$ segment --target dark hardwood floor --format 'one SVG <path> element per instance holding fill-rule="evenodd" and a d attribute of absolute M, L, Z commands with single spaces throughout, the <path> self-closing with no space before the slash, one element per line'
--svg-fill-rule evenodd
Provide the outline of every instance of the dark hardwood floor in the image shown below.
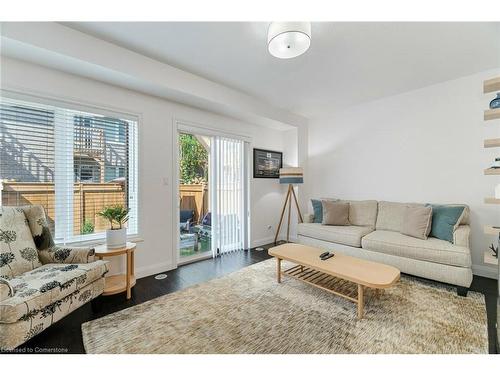
<path fill-rule="evenodd" d="M 145 278 L 139 279 L 133 291 L 131 300 L 126 301 L 124 294 L 98 298 L 101 309 L 98 313 L 92 311 L 90 303 L 82 307 L 53 325 L 17 349 L 20 353 L 27 350 L 34 353 L 40 352 L 45 353 L 51 352 L 64 353 L 84 353 L 81 330 L 81 324 L 103 316 L 147 301 L 157 297 L 183 289 L 192 285 L 216 278 L 240 269 L 244 267 L 270 258 L 266 251 L 257 251 L 253 249 L 231 254 L 182 266 L 174 270 L 166 272 L 168 278 L 161 280 L 155 280 L 154 275 Z M 475 276 L 470 290 L 484 293 L 486 302 L 488 321 L 489 345 L 490 353 L 496 353 L 496 330 L 495 326 L 496 316 L 497 286 L 496 280 Z M 267 245 L 266 249 L 272 245 Z"/>

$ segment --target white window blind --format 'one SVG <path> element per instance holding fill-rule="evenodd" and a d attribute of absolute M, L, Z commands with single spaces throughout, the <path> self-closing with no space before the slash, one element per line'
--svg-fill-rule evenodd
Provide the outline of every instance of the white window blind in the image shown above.
<path fill-rule="evenodd" d="M 58 244 L 103 238 L 109 224 L 96 214 L 106 206 L 121 205 L 129 208 L 128 234 L 137 234 L 137 122 L 126 119 L 33 102 L 0 97 L 0 203 L 5 206 L 14 206 L 40 204 L 45 208 L 52 234 Z"/>
<path fill-rule="evenodd" d="M 245 180 L 246 176 L 245 161 L 245 142 L 239 140 L 216 136 L 214 139 L 214 146 L 212 149 L 213 171 L 212 198 L 214 215 L 213 220 L 212 249 L 214 257 L 218 255 L 238 250 L 244 249 L 248 247 L 247 234 L 247 222 L 246 187 Z"/>

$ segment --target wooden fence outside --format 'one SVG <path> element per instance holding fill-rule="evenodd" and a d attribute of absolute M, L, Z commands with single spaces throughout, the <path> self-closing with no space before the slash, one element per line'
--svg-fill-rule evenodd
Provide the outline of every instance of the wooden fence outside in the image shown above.
<path fill-rule="evenodd" d="M 85 222 L 91 223 L 94 227 L 94 232 L 101 232 L 108 229 L 108 223 L 96 214 L 106 206 L 115 205 L 126 205 L 126 198 L 124 186 L 119 183 L 75 183 L 73 195 L 73 230 L 75 235 L 80 235 Z M 7 206 L 42 205 L 45 209 L 51 231 L 55 232 L 54 224 L 55 218 L 55 189 L 53 183 L 45 183 L 9 182 L 3 181 L 0 190 L 2 205 Z M 186 185 L 180 184 L 180 210 L 194 210 L 194 222 L 200 222 L 209 209 L 209 197 L 207 184 L 192 184 Z"/>
<path fill-rule="evenodd" d="M 194 220 L 196 223 L 200 222 L 209 209 L 208 185 L 203 184 L 182 184 L 179 186 L 180 196 L 180 210 L 194 210 Z"/>
<path fill-rule="evenodd" d="M 119 183 L 75 183 L 73 195 L 73 230 L 75 235 L 81 234 L 82 228 L 85 222 L 90 223 L 94 226 L 94 232 L 102 232 L 109 228 L 109 223 L 96 214 L 106 206 L 115 205 L 126 205 L 126 198 L 124 186 Z M 53 183 L 46 183 L 6 182 L 2 182 L 3 187 L 1 192 L 2 205 L 9 206 L 34 205 L 42 205 L 45 209 L 49 223 L 50 229 L 54 234 L 55 206 L 55 189 Z"/>

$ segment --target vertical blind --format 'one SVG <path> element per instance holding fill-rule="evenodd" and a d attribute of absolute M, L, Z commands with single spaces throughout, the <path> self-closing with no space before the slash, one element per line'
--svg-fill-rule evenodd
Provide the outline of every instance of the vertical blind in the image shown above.
<path fill-rule="evenodd" d="M 131 210 L 128 225 L 128 234 L 137 234 L 137 122 L 125 119 L 34 102 L 0 97 L 0 205 L 11 206 L 41 204 L 45 209 L 51 230 L 57 243 L 63 243 L 102 238 L 109 224 L 96 214 L 106 206 L 123 205 Z"/>
<path fill-rule="evenodd" d="M 212 162 L 216 165 L 212 168 L 213 172 L 213 187 L 212 202 L 214 214 L 213 219 L 213 224 L 215 231 L 213 234 L 212 249 L 214 256 L 246 248 L 248 246 L 247 241 L 247 220 L 245 170 L 245 145 L 243 141 L 217 136 L 214 139 L 214 146 L 212 149 Z"/>

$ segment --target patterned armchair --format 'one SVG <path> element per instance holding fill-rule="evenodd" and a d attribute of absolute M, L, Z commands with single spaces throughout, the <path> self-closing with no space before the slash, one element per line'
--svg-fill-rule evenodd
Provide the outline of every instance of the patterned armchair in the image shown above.
<path fill-rule="evenodd" d="M 41 206 L 9 207 L 0 207 L 0 350 L 10 350 L 20 345 L 79 307 L 100 295 L 104 288 L 104 276 L 108 271 L 107 262 L 94 259 L 94 249 L 62 247 L 55 245 L 48 226 L 44 210 Z"/>

